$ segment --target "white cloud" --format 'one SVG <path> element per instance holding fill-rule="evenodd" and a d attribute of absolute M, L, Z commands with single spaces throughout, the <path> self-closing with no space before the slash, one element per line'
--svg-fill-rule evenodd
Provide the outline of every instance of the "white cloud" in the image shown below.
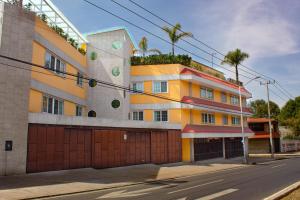
<path fill-rule="evenodd" d="M 283 17 L 276 6 L 271 1 L 255 0 L 247 1 L 249 0 L 244 0 L 240 1 L 232 1 L 228 4 L 234 5 L 236 12 L 234 12 L 231 21 L 227 30 L 225 30 L 224 39 L 226 42 L 224 47 L 231 49 L 235 47 L 239 47 L 250 54 L 252 58 L 283 55 L 295 53 L 299 51 L 297 44 L 296 34 L 293 30 L 293 26 L 289 21 L 289 20 Z"/>

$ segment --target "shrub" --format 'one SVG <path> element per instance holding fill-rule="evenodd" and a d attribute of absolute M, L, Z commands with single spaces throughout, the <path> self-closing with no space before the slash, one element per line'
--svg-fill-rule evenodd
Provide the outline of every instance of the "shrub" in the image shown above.
<path fill-rule="evenodd" d="M 186 66 L 190 66 L 191 62 L 191 57 L 187 55 L 176 55 L 174 56 L 170 54 L 162 54 L 160 55 L 151 55 L 144 57 L 135 56 L 131 57 L 131 64 L 132 66 L 139 65 L 148 65 L 165 64 L 181 64 Z"/>

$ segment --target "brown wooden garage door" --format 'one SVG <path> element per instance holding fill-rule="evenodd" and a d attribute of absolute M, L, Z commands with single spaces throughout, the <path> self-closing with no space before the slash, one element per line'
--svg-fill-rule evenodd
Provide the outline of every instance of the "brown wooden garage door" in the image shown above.
<path fill-rule="evenodd" d="M 140 164 L 150 163 L 150 135 L 148 132 L 138 131 L 131 131 L 109 130 L 95 130 L 94 135 L 94 139 L 95 143 L 94 148 L 94 168 L 102 168 L 122 166 Z"/>
<path fill-rule="evenodd" d="M 91 130 L 87 129 L 65 129 L 64 127 L 54 126 L 46 126 L 30 125 L 28 133 L 28 147 L 27 168 L 27 172 L 38 172 L 56 170 L 90 167 L 91 165 Z"/>

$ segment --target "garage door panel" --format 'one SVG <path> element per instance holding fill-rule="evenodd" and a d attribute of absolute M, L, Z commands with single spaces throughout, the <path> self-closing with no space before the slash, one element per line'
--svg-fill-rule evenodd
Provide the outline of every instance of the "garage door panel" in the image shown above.
<path fill-rule="evenodd" d="M 198 138 L 194 139 L 194 157 L 195 161 L 209 159 L 221 157 L 223 156 L 223 145 L 222 140 L 221 138 L 217 139 L 207 138 Z"/>

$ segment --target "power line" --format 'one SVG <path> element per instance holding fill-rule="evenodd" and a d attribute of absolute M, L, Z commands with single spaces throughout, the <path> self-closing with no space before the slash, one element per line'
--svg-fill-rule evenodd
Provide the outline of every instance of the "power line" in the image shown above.
<path fill-rule="evenodd" d="M 184 104 L 191 105 L 203 108 L 211 109 L 211 107 L 208 107 L 204 105 L 199 106 L 199 105 L 193 103 L 183 102 L 183 101 L 167 97 L 151 93 L 140 91 L 135 90 L 130 88 L 131 87 L 127 87 L 115 84 L 104 81 L 99 80 L 87 77 L 81 77 L 80 75 L 80 78 L 90 81 L 91 80 L 95 80 L 96 82 L 106 86 L 107 87 L 111 87 L 112 89 L 123 90 L 130 92 L 136 93 L 149 96 L 166 100 Z M 33 66 L 44 69 L 52 71 L 59 73 L 65 74 L 70 76 L 78 78 L 79 77 L 77 74 L 73 74 L 68 72 L 63 72 L 65 71 L 51 69 L 47 68 L 44 66 L 25 61 L 18 59 L 6 56 L 0 54 L 0 57 L 3 58 L 10 60 L 28 65 Z M 15 66 L 13 65 L 2 63 L 0 63 L 1 64 L 11 67 L 15 67 L 16 68 L 26 70 L 30 70 L 25 68 Z M 224 110 L 216 108 L 213 109 L 220 112 L 224 112 Z M 235 114 L 237 114 L 236 113 L 228 111 L 230 112 L 228 113 Z"/>
<path fill-rule="evenodd" d="M 262 76 L 266 77 L 268 79 L 264 79 L 266 80 L 269 79 L 277 81 L 276 82 L 279 86 L 284 92 L 283 93 L 285 96 L 287 93 L 290 99 L 290 97 L 295 98 L 285 89 L 284 89 L 278 81 L 269 76 L 265 75 L 242 64 L 240 64 L 242 67 Z M 132 0 L 127 0 L 130 2 L 148 13 L 164 22 L 173 27 L 175 27 L 173 24 L 164 19 L 153 12 L 147 9 L 141 5 L 136 2 Z M 191 38 L 203 45 L 219 54 L 223 56 L 225 56 L 225 54 L 212 47 L 206 43 L 198 39 L 194 36 L 192 34 Z M 177 29 L 181 32 L 186 32 L 181 29 Z M 220 60 L 219 56 L 218 58 L 217 56 L 216 58 Z M 116 3 L 114 0 L 110 0 L 112 1 Z M 205 51 L 205 52 L 210 54 L 209 52 Z M 241 69 L 241 70 L 246 72 L 245 70 Z M 250 73 L 250 74 L 254 75 L 251 73 Z M 149 21 L 151 20 L 146 20 Z M 117 4 L 119 4 L 118 2 Z M 285 91 L 285 95 L 284 93 Z"/>
<path fill-rule="evenodd" d="M 111 12 L 98 5 L 91 2 L 87 0 L 82 0 L 89 4 L 100 10 L 101 10 L 119 19 L 126 22 L 127 23 L 153 36 L 158 38 L 163 41 L 169 44 L 173 44 L 172 43 L 165 39 L 147 30 L 146 29 L 139 26 Z M 186 52 L 191 54 L 192 55 L 208 62 L 210 62 L 209 60 L 197 55 L 196 54 L 189 51 L 175 44 L 174 46 Z M 216 64 L 214 64 L 221 68 L 226 70 L 232 73 L 236 73 L 220 65 Z M 249 79 L 249 80 L 253 78 L 254 77 L 249 77 L 240 73 L 240 75 L 244 77 Z"/>

